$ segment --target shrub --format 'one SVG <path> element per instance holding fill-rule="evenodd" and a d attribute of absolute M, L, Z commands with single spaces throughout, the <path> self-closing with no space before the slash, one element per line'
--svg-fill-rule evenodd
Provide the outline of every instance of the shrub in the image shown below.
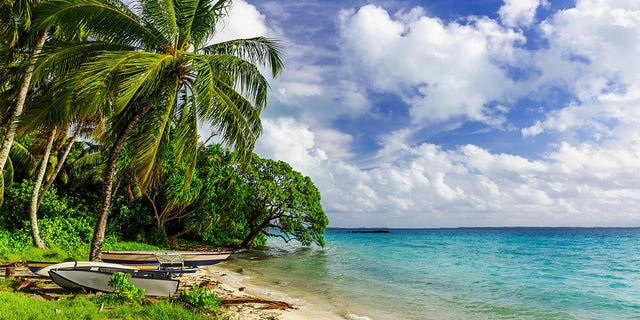
<path fill-rule="evenodd" d="M 215 292 L 211 291 L 205 287 L 200 287 L 196 285 L 191 288 L 192 289 L 182 291 L 180 295 L 180 300 L 189 305 L 202 311 L 216 313 L 219 309 L 220 305 L 220 301 Z"/>
<path fill-rule="evenodd" d="M 93 232 L 93 222 L 86 218 L 76 218 L 54 217 L 52 218 L 39 219 L 40 234 L 42 238 L 49 247 L 64 250 L 67 254 L 75 259 L 82 260 L 88 256 L 89 246 Z"/>
<path fill-rule="evenodd" d="M 23 230 L 19 230 L 12 232 L 4 228 L 0 227 L 0 260 L 18 260 L 17 257 L 18 256 L 32 248 L 31 241 L 31 236 L 29 232 Z"/>
<path fill-rule="evenodd" d="M 146 289 L 142 288 L 138 288 L 132 284 L 127 281 L 131 278 L 131 274 L 119 272 L 115 272 L 112 276 L 110 282 L 109 280 L 109 285 L 115 289 L 115 293 L 126 301 L 138 304 L 140 304 L 144 298 Z"/>

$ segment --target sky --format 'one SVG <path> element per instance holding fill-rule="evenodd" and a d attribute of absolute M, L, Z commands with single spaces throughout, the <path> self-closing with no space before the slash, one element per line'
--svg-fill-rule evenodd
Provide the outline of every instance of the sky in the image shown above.
<path fill-rule="evenodd" d="M 640 0 L 503 0 L 373 1 L 347 0 L 236 0 L 227 20 L 219 26 L 218 40 L 264 36 L 281 40 L 285 55 L 285 72 L 272 81 L 267 108 L 262 115 L 264 131 L 254 151 L 262 157 L 286 161 L 296 170 L 311 178 L 322 194 L 322 204 L 332 227 L 473 227 L 496 226 L 640 226 L 640 36 Z"/>

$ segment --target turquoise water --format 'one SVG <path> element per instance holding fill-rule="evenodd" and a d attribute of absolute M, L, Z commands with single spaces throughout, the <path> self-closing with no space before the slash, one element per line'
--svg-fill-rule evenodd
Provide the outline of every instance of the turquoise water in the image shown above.
<path fill-rule="evenodd" d="M 319 304 L 338 314 L 374 319 L 640 319 L 640 229 L 509 228 L 467 229 L 393 229 L 387 234 L 350 233 L 345 229 L 330 229 L 326 236 L 326 248 L 304 248 L 278 241 L 269 241 L 269 250 L 234 255 L 226 264 L 229 268 L 242 268 L 257 284 L 266 284 L 293 297 Z"/>

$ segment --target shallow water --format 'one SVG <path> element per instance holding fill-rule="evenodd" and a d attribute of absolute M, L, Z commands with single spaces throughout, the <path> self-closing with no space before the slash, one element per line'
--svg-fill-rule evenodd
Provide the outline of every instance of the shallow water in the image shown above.
<path fill-rule="evenodd" d="M 271 239 L 267 250 L 233 255 L 225 264 L 229 269 L 242 269 L 256 284 L 268 286 L 294 297 L 320 305 L 338 314 L 377 319 L 640 319 L 640 229 L 528 228 L 474 228 L 470 229 L 392 229 L 388 234 L 350 233 L 345 229 L 330 229 L 326 236 L 326 248 L 305 248 Z"/>

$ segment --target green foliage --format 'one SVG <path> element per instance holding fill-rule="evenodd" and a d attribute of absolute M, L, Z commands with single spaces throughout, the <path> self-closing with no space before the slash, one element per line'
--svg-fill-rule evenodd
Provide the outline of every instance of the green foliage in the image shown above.
<path fill-rule="evenodd" d="M 14 183 L 11 188 L 5 189 L 5 193 L 4 202 L 0 208 L 0 225 L 12 230 L 20 229 L 23 226 L 22 221 L 28 220 L 27 208 L 30 198 L 33 186 L 33 182 L 24 180 L 22 183 Z"/>
<path fill-rule="evenodd" d="M 0 208 L 0 225 L 12 230 L 23 228 L 23 221 L 28 221 L 28 207 L 33 187 L 33 182 L 25 179 L 19 183 L 16 183 L 6 191 L 4 204 Z M 76 208 L 69 205 L 70 198 L 66 197 L 59 197 L 55 188 L 51 187 L 43 199 L 38 211 L 38 216 L 42 218 L 56 218 L 79 217 L 85 217 L 84 220 L 89 219 L 90 215 L 84 212 L 78 211 Z"/>
<path fill-rule="evenodd" d="M 237 173 L 233 156 L 230 152 L 219 145 L 212 145 L 198 147 L 196 167 L 192 175 L 188 174 L 189 170 L 184 161 L 176 162 L 178 155 L 174 154 L 172 148 L 163 161 L 164 173 L 157 187 L 147 191 L 147 201 L 150 207 L 155 208 L 157 226 L 166 228 L 168 235 L 179 235 L 186 233 L 193 239 L 216 245 L 226 245 L 232 243 L 239 243 L 244 237 L 247 225 L 243 215 L 239 209 L 243 198 L 244 182 L 241 176 Z M 147 232 L 148 236 L 152 236 L 152 232 Z"/>
<path fill-rule="evenodd" d="M 245 247 L 251 247 L 258 234 L 264 234 L 268 236 L 280 236 L 287 241 L 294 239 L 307 246 L 315 243 L 324 247 L 324 239 L 323 235 L 328 224 L 328 220 L 322 208 L 320 194 L 310 178 L 303 176 L 298 172 L 292 169 L 290 165 L 282 161 L 275 161 L 254 156 L 251 167 L 245 175 L 248 196 L 244 203 L 244 214 L 251 230 L 241 245 Z M 276 229 L 276 234 L 269 231 Z"/>
<path fill-rule="evenodd" d="M 57 248 L 62 249 L 71 257 L 78 260 L 83 260 L 88 257 L 89 245 L 91 239 L 93 230 L 93 220 L 81 217 L 77 218 L 57 216 L 59 217 L 39 219 L 40 234 L 44 242 L 51 248 Z"/>
<path fill-rule="evenodd" d="M 164 247 L 168 246 L 165 231 L 158 228 L 152 214 L 148 209 L 144 199 L 136 199 L 133 201 L 127 200 L 123 195 L 118 195 L 114 202 L 110 216 L 107 234 L 116 235 L 119 239 L 128 241 L 143 242 Z"/>
<path fill-rule="evenodd" d="M 182 291 L 180 295 L 180 300 L 187 304 L 204 312 L 215 313 L 219 311 L 220 305 L 220 300 L 215 292 L 211 291 L 205 287 L 200 287 L 196 285 L 191 288 L 192 289 Z"/>
<path fill-rule="evenodd" d="M 86 249 L 87 245 L 79 240 L 74 240 L 72 235 L 61 233 L 57 241 L 49 241 L 50 245 L 50 249 L 46 250 L 38 249 L 31 245 L 31 239 L 30 230 L 26 227 L 19 230 L 11 231 L 4 228 L 0 227 L 0 260 L 19 261 L 33 260 L 40 261 L 61 261 L 77 259 L 86 260 Z M 46 232 L 48 235 L 50 229 L 46 227 Z M 69 247 L 65 247 L 64 242 L 68 243 Z"/>
<path fill-rule="evenodd" d="M 30 232 L 22 230 L 15 231 L 13 232 L 4 228 L 0 227 L 0 259 L 9 260 L 20 260 L 16 258 L 22 254 L 22 253 L 26 252 L 32 248 L 31 241 L 31 237 Z"/>
<path fill-rule="evenodd" d="M 136 242 L 121 242 L 105 241 L 104 248 L 105 250 L 124 251 L 148 251 L 161 250 L 162 248 L 157 246 Z"/>
<path fill-rule="evenodd" d="M 68 253 L 61 249 L 57 248 L 41 249 L 34 247 L 30 247 L 25 250 L 14 255 L 10 255 L 7 260 L 14 261 L 53 261 L 51 262 L 60 261 L 70 261 L 75 259 L 70 257 Z M 87 258 L 83 258 L 83 260 Z"/>
<path fill-rule="evenodd" d="M 115 289 L 115 293 L 126 301 L 129 302 L 140 304 L 144 298 L 146 289 L 142 288 L 138 288 L 132 284 L 127 281 L 131 278 L 131 274 L 119 272 L 114 272 L 108 284 Z"/>

